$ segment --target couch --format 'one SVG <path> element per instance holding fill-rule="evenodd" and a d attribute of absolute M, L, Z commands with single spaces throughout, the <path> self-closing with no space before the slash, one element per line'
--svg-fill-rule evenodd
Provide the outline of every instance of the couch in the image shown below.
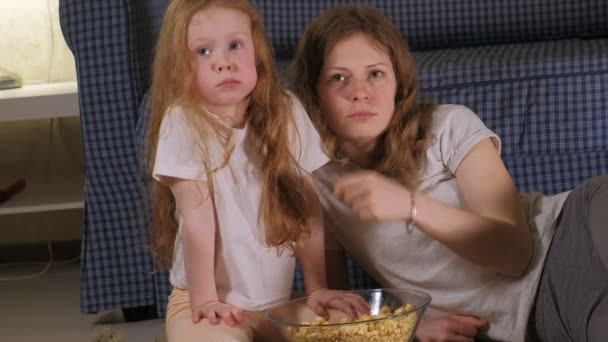
<path fill-rule="evenodd" d="M 417 61 L 422 90 L 437 102 L 463 104 L 471 108 L 503 141 L 502 157 L 520 191 L 539 191 L 551 194 L 570 189 L 591 176 L 608 173 L 608 2 L 601 0 L 476 0 L 464 1 L 444 0 L 328 1 L 254 0 L 263 16 L 279 65 L 289 61 L 299 36 L 309 21 L 324 9 L 338 3 L 363 2 L 377 6 L 392 19 L 404 35 Z M 83 230 L 81 310 L 86 314 L 112 308 L 154 305 L 163 316 L 169 287 L 166 272 L 155 272 L 146 247 L 151 208 L 145 189 L 150 176 L 142 173 L 139 162 L 146 119 L 150 66 L 155 42 L 167 0 L 130 1 L 126 0 L 100 1 L 60 0 L 60 15 L 63 32 L 76 60 L 85 160 L 85 220 Z M 376 284 L 359 268 L 354 260 L 349 259 L 350 280 L 353 288 L 372 287 Z M 301 289 L 301 275 L 297 272 L 294 287 Z"/>

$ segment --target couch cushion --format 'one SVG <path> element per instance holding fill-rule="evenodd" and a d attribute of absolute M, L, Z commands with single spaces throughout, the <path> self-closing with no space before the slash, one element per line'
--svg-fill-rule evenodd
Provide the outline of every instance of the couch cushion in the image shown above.
<path fill-rule="evenodd" d="M 502 156 L 520 191 L 540 191 L 550 194 L 570 189 L 593 175 L 608 174 L 608 39 L 582 40 L 570 40 L 489 46 L 419 52 L 414 54 L 419 67 L 421 87 L 439 103 L 456 103 L 466 105 L 475 111 L 487 125 L 499 135 L 503 142 Z"/>
<path fill-rule="evenodd" d="M 267 31 L 279 59 L 289 58 L 293 53 L 299 37 L 310 21 L 326 9 L 342 3 L 367 3 L 380 9 L 398 26 L 406 38 L 412 50 L 424 50 L 441 48 L 471 46 L 502 43 L 559 39 L 607 34 L 606 19 L 608 15 L 608 7 L 604 0 L 470 0 L 466 1 L 444 0 L 337 0 L 313 1 L 253 0 L 263 15 Z"/>

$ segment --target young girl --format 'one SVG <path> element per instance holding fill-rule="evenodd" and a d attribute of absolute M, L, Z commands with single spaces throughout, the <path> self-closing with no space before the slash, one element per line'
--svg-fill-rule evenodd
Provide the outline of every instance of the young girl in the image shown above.
<path fill-rule="evenodd" d="M 482 123 L 475 114 L 463 106 L 422 104 L 419 98 L 415 65 L 398 30 L 377 10 L 371 7 L 345 6 L 329 10 L 312 22 L 300 41 L 294 63 L 293 88 L 316 125 L 333 161 L 315 172 L 329 232 L 382 286 L 419 289 L 431 293 L 432 303 L 416 334 L 420 341 L 473 341 L 474 337 L 519 342 L 534 335 L 542 341 L 607 341 L 608 289 L 608 234 L 605 228 L 608 221 L 608 177 L 594 178 L 571 192 L 549 197 L 536 194 L 519 194 L 500 158 L 500 139 Z M 328 249 L 337 250 L 326 260 L 344 260 L 336 246 L 328 242 Z M 332 268 L 330 275 L 340 274 Z"/>
<path fill-rule="evenodd" d="M 171 265 L 171 283 L 175 287 L 169 299 L 166 322 L 168 341 L 249 341 L 253 338 L 274 341 L 281 339 L 262 317 L 262 310 L 289 300 L 294 274 L 294 252 L 299 256 L 305 275 L 305 288 L 314 310 L 323 315 L 326 304 L 336 307 L 351 305 L 326 289 L 321 208 L 309 174 L 328 161 L 322 151 L 319 137 L 299 102 L 281 89 L 272 66 L 271 52 L 265 39 L 261 23 L 253 7 L 245 0 L 174 0 L 169 5 L 162 25 L 154 64 L 150 140 L 155 159 L 153 163 L 156 214 L 152 234 L 152 248 L 157 261 L 164 266 Z"/>

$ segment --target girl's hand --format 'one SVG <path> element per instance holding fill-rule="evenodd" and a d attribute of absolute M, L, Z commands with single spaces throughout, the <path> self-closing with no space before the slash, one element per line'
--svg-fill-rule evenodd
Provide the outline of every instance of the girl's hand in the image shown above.
<path fill-rule="evenodd" d="M 416 334 L 416 341 L 421 342 L 453 342 L 468 341 L 473 342 L 476 335 L 479 329 L 487 326 L 487 322 L 472 316 L 451 315 L 430 319 L 424 319 L 420 321 Z"/>
<path fill-rule="evenodd" d="M 201 319 L 207 318 L 212 325 L 217 325 L 223 320 L 227 325 L 232 326 L 240 325 L 245 320 L 245 316 L 242 310 L 232 305 L 218 301 L 210 301 L 196 307 L 192 310 L 192 319 L 194 324 L 200 323 Z"/>
<path fill-rule="evenodd" d="M 307 304 L 312 311 L 329 321 L 329 312 L 326 310 L 329 308 L 338 310 L 344 313 L 351 319 L 355 319 L 358 317 L 358 313 L 369 314 L 370 308 L 366 300 L 356 294 L 337 290 L 330 290 L 326 288 L 321 288 L 312 292 L 309 296 Z"/>
<path fill-rule="evenodd" d="M 410 192 L 402 185 L 374 171 L 359 171 L 347 175 L 341 178 L 337 183 L 334 189 L 334 194 L 354 211 L 363 220 L 380 222 L 381 221 L 399 221 L 409 219 L 410 203 L 409 196 Z"/>

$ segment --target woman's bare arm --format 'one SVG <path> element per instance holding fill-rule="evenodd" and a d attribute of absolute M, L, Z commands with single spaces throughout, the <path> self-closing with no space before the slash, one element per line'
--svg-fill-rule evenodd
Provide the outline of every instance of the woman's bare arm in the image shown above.
<path fill-rule="evenodd" d="M 415 196 L 416 209 L 415 224 L 432 238 L 440 242 L 462 257 L 476 264 L 501 274 L 516 277 L 524 274 L 531 259 L 533 251 L 533 242 L 518 194 L 513 182 L 490 139 L 485 139 L 473 147 L 461 162 L 456 172 L 456 178 L 468 209 L 454 208 L 419 192 Z M 407 221 L 413 212 L 410 199 L 411 191 L 398 183 L 374 171 L 362 171 L 343 176 L 334 189 L 335 194 L 354 210 L 362 219 L 381 222 L 392 221 Z"/>
<path fill-rule="evenodd" d="M 515 277 L 522 276 L 525 272 L 532 256 L 533 250 L 532 238 L 524 214 L 518 194 L 513 182 L 490 139 L 485 139 L 472 148 L 462 161 L 456 171 L 456 177 L 462 194 L 469 210 L 455 209 L 424 195 L 417 195 L 416 201 L 417 209 L 416 224 L 431 236 L 444 244 L 458 254 L 475 263 L 503 274 Z"/>

